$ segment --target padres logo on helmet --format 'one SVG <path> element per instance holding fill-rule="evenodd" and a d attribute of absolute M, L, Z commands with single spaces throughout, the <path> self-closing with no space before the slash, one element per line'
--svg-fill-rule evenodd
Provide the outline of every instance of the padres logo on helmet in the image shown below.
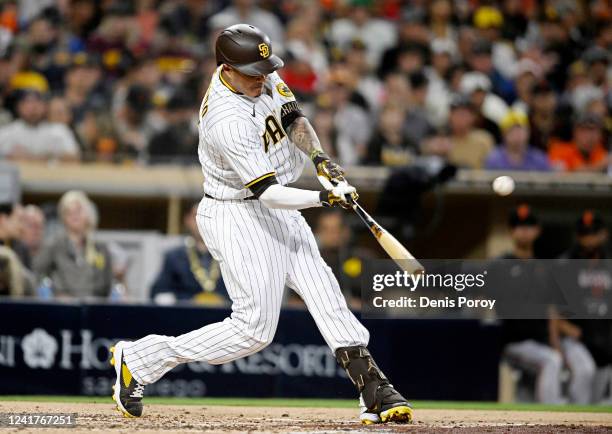
<path fill-rule="evenodd" d="M 269 57 L 270 54 L 268 45 L 264 43 L 262 43 L 258 45 L 260 56 L 265 59 L 265 58 Z"/>

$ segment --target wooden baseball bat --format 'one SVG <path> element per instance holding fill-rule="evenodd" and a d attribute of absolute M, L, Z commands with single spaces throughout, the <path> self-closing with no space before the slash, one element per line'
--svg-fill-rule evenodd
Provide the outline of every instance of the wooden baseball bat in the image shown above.
<path fill-rule="evenodd" d="M 401 269 L 411 274 L 424 273 L 424 268 L 408 250 L 393 236 L 380 225 L 355 201 L 351 198 L 347 198 L 352 208 L 360 218 L 368 227 L 381 246 L 385 251 L 398 265 Z M 319 180 L 324 187 L 329 190 L 333 188 L 332 183 L 326 178 L 322 176 L 318 176 Z"/>

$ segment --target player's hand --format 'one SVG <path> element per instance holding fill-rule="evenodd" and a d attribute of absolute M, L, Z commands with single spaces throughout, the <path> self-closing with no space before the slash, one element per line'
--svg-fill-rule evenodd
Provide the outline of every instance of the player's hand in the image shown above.
<path fill-rule="evenodd" d="M 351 209 L 351 203 L 349 202 L 349 198 L 355 201 L 359 198 L 359 196 L 354 187 L 344 182 L 330 190 L 323 190 L 321 193 L 321 202 L 325 207 L 340 206 L 346 209 Z"/>
<path fill-rule="evenodd" d="M 323 176 L 335 185 L 343 181 L 345 173 L 344 169 L 336 163 L 332 162 L 328 155 L 321 151 L 316 151 L 310 156 L 317 171 L 317 176 Z"/>

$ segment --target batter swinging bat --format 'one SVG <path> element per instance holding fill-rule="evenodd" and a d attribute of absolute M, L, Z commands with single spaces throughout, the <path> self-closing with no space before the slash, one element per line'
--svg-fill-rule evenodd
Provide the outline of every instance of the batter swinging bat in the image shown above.
<path fill-rule="evenodd" d="M 349 202 L 353 209 L 360 218 L 368 227 L 374 236 L 385 251 L 398 265 L 403 270 L 411 274 L 416 274 L 424 272 L 424 268 L 415 258 L 400 242 L 381 226 L 355 201 L 352 198 L 348 198 Z M 333 187 L 332 183 L 325 177 L 319 175 L 318 178 L 320 182 L 326 189 L 331 190 Z"/>

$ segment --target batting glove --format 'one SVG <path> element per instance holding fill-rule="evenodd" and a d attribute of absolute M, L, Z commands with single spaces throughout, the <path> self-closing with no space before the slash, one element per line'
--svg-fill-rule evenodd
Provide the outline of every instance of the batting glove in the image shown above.
<path fill-rule="evenodd" d="M 335 185 L 343 181 L 344 181 L 345 170 L 339 165 L 331 161 L 330 157 L 325 152 L 318 150 L 314 150 L 310 156 L 317 171 L 317 176 L 323 176 Z"/>
<path fill-rule="evenodd" d="M 330 190 L 324 190 L 320 192 L 320 201 L 324 207 L 340 206 L 346 209 L 351 209 L 352 207 L 348 197 L 352 198 L 352 201 L 356 201 L 359 197 L 354 187 L 345 183 L 340 185 L 339 185 Z"/>

